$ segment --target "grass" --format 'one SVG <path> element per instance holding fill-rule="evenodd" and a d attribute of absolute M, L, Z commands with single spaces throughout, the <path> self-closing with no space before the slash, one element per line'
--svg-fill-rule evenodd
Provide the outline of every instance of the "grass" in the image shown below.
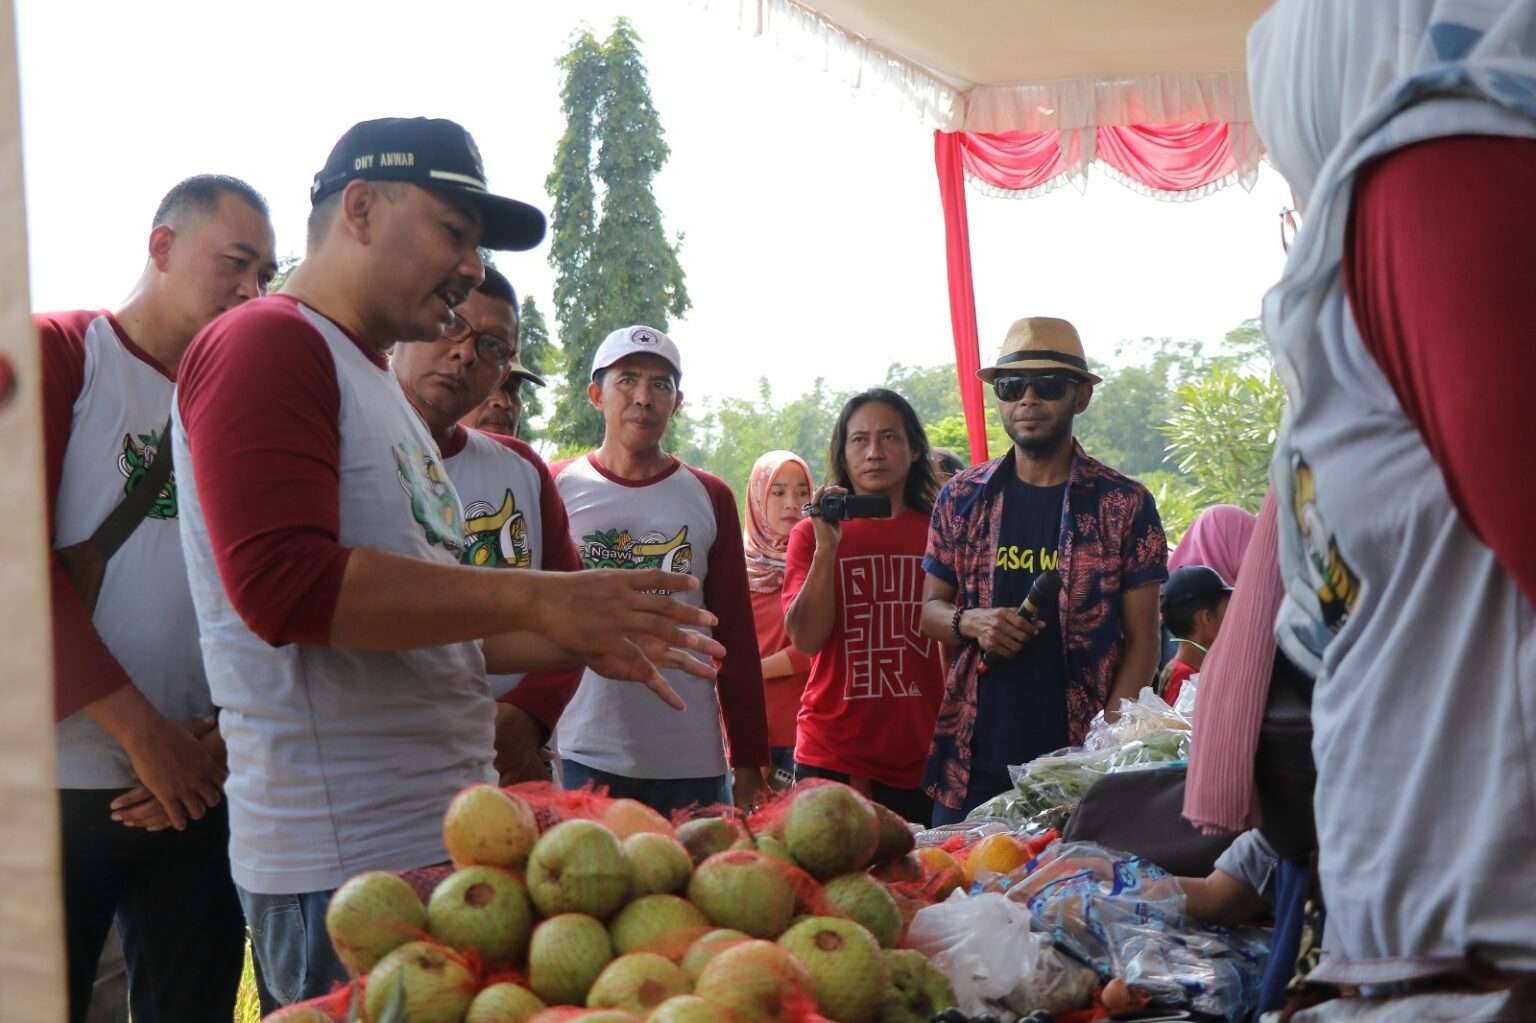
<path fill-rule="evenodd" d="M 234 1023 L 259 1023 L 261 1015 L 254 977 L 251 949 L 247 941 L 240 984 L 235 1005 Z"/>

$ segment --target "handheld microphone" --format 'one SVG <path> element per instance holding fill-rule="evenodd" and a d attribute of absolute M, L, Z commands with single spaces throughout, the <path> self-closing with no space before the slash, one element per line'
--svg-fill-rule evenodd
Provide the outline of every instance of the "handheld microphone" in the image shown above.
<path fill-rule="evenodd" d="M 1034 580 L 1028 593 L 1016 612 L 1021 618 L 1035 619 L 1047 612 L 1055 609 L 1062 586 L 1062 580 L 1059 573 L 1054 569 L 1041 572 Z M 984 673 L 989 670 L 996 659 L 992 651 L 984 651 L 977 672 Z"/>

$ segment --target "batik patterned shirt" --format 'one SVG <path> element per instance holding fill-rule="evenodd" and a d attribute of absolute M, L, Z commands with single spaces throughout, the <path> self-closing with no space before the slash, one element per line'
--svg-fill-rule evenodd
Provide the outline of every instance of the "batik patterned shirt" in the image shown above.
<path fill-rule="evenodd" d="M 1061 520 L 1059 569 L 1064 584 L 1058 610 L 1068 670 L 1067 707 L 1070 742 L 1081 743 L 1095 714 L 1104 708 L 1125 648 L 1121 596 L 1125 591 L 1166 580 L 1167 543 L 1153 496 L 1144 486 L 1089 457 L 1075 444 Z M 1007 473 L 997 472 L 1013 452 L 955 475 L 944 487 L 935 503 L 924 562 L 926 572 L 956 587 L 957 607 L 992 608 L 995 559 L 1003 518 Z M 925 790 L 942 804 L 958 809 L 965 799 L 971 766 L 971 745 L 977 713 L 979 647 L 970 643 L 951 650 L 945 689 L 924 780 Z"/>

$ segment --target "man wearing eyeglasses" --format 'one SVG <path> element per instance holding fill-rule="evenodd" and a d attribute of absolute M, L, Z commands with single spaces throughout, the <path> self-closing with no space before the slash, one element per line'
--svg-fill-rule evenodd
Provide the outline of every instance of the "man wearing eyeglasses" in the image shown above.
<path fill-rule="evenodd" d="M 1009 330 L 996 364 L 977 371 L 982 380 L 992 384 L 1012 447 L 998 458 L 954 475 L 935 501 L 925 559 L 923 632 L 959 649 L 952 659 L 924 783 L 935 802 L 934 824 L 960 820 L 977 805 L 1012 787 L 1007 768 L 1083 740 L 1094 715 L 1102 709 L 1112 718 L 1122 698 L 1134 698 L 1158 668 L 1158 587 L 1166 577 L 1167 546 L 1154 498 L 1144 486 L 1089 457 L 1073 437 L 1074 419 L 1088 408 L 1099 377 L 1090 372 L 1078 331 L 1066 320 L 1038 317 L 1019 320 Z M 1016 613 L 1038 575 L 1049 569 L 1061 573 L 1063 585 L 1057 607 L 1031 620 Z"/>
<path fill-rule="evenodd" d="M 518 355 L 517 297 L 507 277 L 487 265 L 484 280 L 456 309 L 442 340 L 398 345 L 390 363 L 405 395 L 426 424 L 443 457 L 443 465 L 463 504 L 466 536 L 461 562 L 479 567 L 578 571 L 583 567 L 569 536 L 567 514 L 546 464 L 530 446 L 510 436 L 467 428 L 460 421 L 504 386 Z M 540 751 L 581 679 L 580 670 L 549 673 L 492 675 L 489 679 L 496 706 L 496 766 L 502 784 L 548 779 L 549 772 Z"/>

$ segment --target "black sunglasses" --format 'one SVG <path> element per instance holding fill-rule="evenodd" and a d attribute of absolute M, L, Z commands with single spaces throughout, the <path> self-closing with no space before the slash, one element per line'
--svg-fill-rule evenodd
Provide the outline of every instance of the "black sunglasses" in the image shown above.
<path fill-rule="evenodd" d="M 1023 399 L 1032 386 L 1038 398 L 1044 401 L 1056 401 L 1066 396 L 1070 387 L 1074 387 L 1079 381 L 1074 375 L 1065 373 L 1042 373 L 1038 374 L 1008 374 L 995 377 L 992 384 L 996 396 L 1004 402 L 1015 402 Z"/>

